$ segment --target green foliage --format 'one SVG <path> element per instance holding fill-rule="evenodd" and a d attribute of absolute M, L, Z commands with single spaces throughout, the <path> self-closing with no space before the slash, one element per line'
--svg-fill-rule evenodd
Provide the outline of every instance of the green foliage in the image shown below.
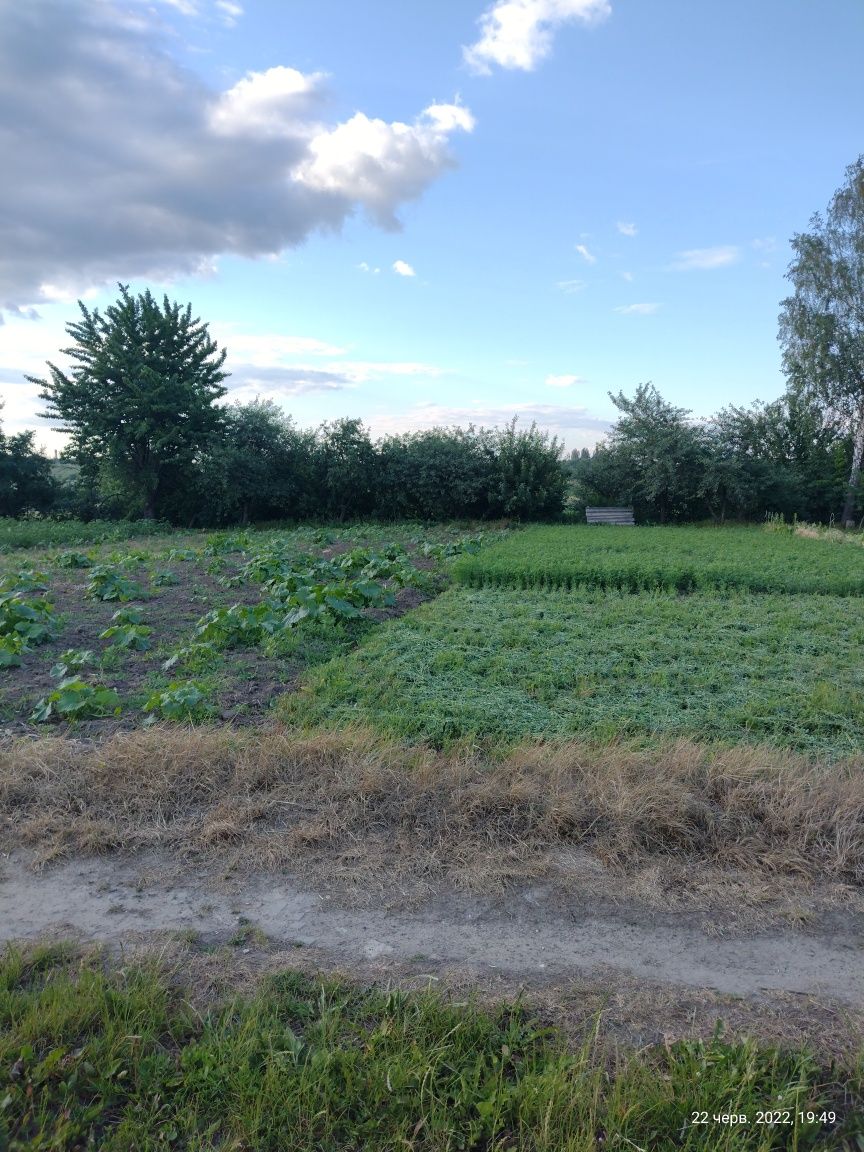
<path fill-rule="evenodd" d="M 74 569 L 84 569 L 92 567 L 93 562 L 91 558 L 85 554 L 75 551 L 66 551 L 54 557 L 53 561 L 59 568 Z"/>
<path fill-rule="evenodd" d="M 817 212 L 811 219 L 809 232 L 795 235 L 791 241 L 794 257 L 786 273 L 794 292 L 781 303 L 779 337 L 783 350 L 783 365 L 792 393 L 813 399 L 821 409 L 826 422 L 839 422 L 856 436 L 841 519 L 844 525 L 851 521 L 860 502 L 859 484 L 864 448 L 864 155 L 847 168 L 845 184 L 836 192 L 824 217 Z"/>
<path fill-rule="evenodd" d="M 142 623 L 142 614 L 140 609 L 134 608 L 121 608 L 112 615 L 113 624 L 99 634 L 99 638 L 111 641 L 112 645 L 121 649 L 133 651 L 146 651 L 152 646 L 149 638 L 152 633 L 152 629 Z"/>
<path fill-rule="evenodd" d="M 856 597 L 773 595 L 647 592 L 637 594 L 579 586 L 568 592 L 456 588 L 371 634 L 354 653 L 308 674 L 300 691 L 281 698 L 280 711 L 291 722 L 327 727 L 365 723 L 403 737 L 443 745 L 467 739 L 508 744 L 527 738 L 688 737 L 701 740 L 760 741 L 831 755 L 855 754 L 864 740 L 864 692 L 860 656 L 864 635 L 864 601 Z M 821 685 L 833 685 L 829 700 Z"/>
<path fill-rule="evenodd" d="M 161 308 L 149 290 L 135 298 L 121 283 L 119 300 L 107 308 L 104 316 L 78 301 L 83 319 L 66 327 L 75 344 L 63 350 L 75 363 L 68 375 L 49 362 L 50 380 L 27 377 L 41 389 L 40 396 L 47 404 L 46 416 L 58 421 L 61 429 L 71 434 L 72 451 L 80 463 L 101 474 L 103 481 L 127 493 L 130 507 L 139 507 L 148 518 L 156 515 L 169 487 L 178 487 L 193 469 L 195 458 L 220 426 L 220 413 L 214 402 L 225 394 L 224 349 L 219 353 L 201 321 L 192 319 L 191 304 L 184 310 L 165 296 Z"/>
<path fill-rule="evenodd" d="M 41 723 L 51 720 L 67 720 L 72 722 L 85 719 L 120 714 L 121 710 L 120 700 L 116 691 L 101 685 L 91 685 L 78 677 L 67 677 L 60 682 L 55 690 L 39 700 L 30 717 L 31 722 Z"/>
<path fill-rule="evenodd" d="M 175 572 L 169 569 L 159 569 L 150 573 L 150 582 L 152 586 L 156 587 L 177 586 L 180 582 L 179 578 Z"/>
<path fill-rule="evenodd" d="M 0 580 L 0 593 L 13 592 L 46 592 L 48 588 L 46 573 L 31 569 L 23 569 L 16 572 L 5 573 Z"/>
<path fill-rule="evenodd" d="M 0 519 L 0 553 L 21 549 L 44 548 L 59 545 L 76 545 L 128 539 L 143 536 L 165 535 L 173 531 L 170 525 L 160 521 L 140 520 L 115 521 L 95 520 L 85 522 L 74 520 L 55 520 L 42 518 L 20 519 Z"/>
<path fill-rule="evenodd" d="M 24 649 L 24 642 L 19 635 L 13 633 L 9 635 L 0 635 L 0 668 L 8 668 L 22 666 L 21 653 Z"/>
<path fill-rule="evenodd" d="M 860 1067 L 823 1067 L 805 1053 L 785 1053 L 751 1040 L 727 1042 L 719 1029 L 712 1039 L 654 1045 L 610 1060 L 590 1042 L 576 1046 L 519 1002 L 488 1008 L 450 1002 L 433 992 L 366 989 L 288 969 L 266 978 L 256 992 L 196 1009 L 189 991 L 154 966 L 125 961 L 121 967 L 53 946 L 5 952 L 0 970 L 0 1141 L 14 1149 L 99 1147 L 100 1152 L 126 1152 L 133 1148 L 254 1148 L 256 1152 L 420 1149 L 519 1149 L 542 1152 L 596 1148 L 598 1132 L 609 1147 L 760 1152 L 782 1147 L 799 1151 L 858 1146 L 864 1093 Z M 723 1127 L 714 1143 L 713 1128 L 692 1125 L 698 1108 L 711 1114 L 745 1113 L 751 1123 Z M 756 1125 L 756 1111 L 787 1108 L 794 1118 L 788 1127 Z M 798 1113 L 834 1111 L 835 1120 L 807 1122 Z"/>
<path fill-rule="evenodd" d="M 34 434 L 31 430 L 7 437 L 0 428 L 0 517 L 16 517 L 28 510 L 47 511 L 53 504 L 57 494 L 58 485 L 53 476 L 50 460 L 34 449 Z"/>
<path fill-rule="evenodd" d="M 204 692 L 193 682 L 172 681 L 167 688 L 153 692 L 144 705 L 144 710 L 150 714 L 146 723 L 154 723 L 158 715 L 167 720 L 176 722 L 207 719 L 214 711 L 206 702 Z"/>
<path fill-rule="evenodd" d="M 146 594 L 141 585 L 130 580 L 117 571 L 105 565 L 97 565 L 91 570 L 86 592 L 88 598 L 97 600 L 126 602 L 144 598 Z"/>
<path fill-rule="evenodd" d="M 73 676 L 79 672 L 87 665 L 93 663 L 95 658 L 92 650 L 68 649 L 62 653 L 50 671 L 51 676 L 62 680 Z"/>
<path fill-rule="evenodd" d="M 5 650 L 15 655 L 28 650 L 32 646 L 44 643 L 55 638 L 59 629 L 59 623 L 52 604 L 42 597 L 28 597 L 19 591 L 11 591 L 0 595 L 0 638 L 6 640 Z"/>
<path fill-rule="evenodd" d="M 530 527 L 476 554 L 459 558 L 452 569 L 457 580 L 475 587 L 570 589 L 582 585 L 638 591 L 654 589 L 688 591 L 711 588 L 757 592 L 817 593 L 839 596 L 864 596 L 864 567 L 852 549 L 839 549 L 832 541 L 803 538 L 786 531 L 779 535 L 753 527 L 644 527 L 582 526 Z"/>

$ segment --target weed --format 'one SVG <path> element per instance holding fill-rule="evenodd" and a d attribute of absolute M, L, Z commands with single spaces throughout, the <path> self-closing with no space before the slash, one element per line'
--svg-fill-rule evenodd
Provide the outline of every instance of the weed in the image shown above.
<path fill-rule="evenodd" d="M 140 585 L 128 579 L 114 569 L 104 565 L 97 565 L 91 570 L 86 592 L 88 598 L 97 600 L 126 602 L 145 598 L 145 591 Z"/>
<path fill-rule="evenodd" d="M 51 720 L 65 720 L 74 721 L 95 717 L 120 714 L 121 708 L 119 697 L 115 690 L 99 685 L 90 685 L 78 677 L 69 677 L 62 680 L 54 691 L 39 700 L 30 717 L 32 722 L 41 723 Z"/>

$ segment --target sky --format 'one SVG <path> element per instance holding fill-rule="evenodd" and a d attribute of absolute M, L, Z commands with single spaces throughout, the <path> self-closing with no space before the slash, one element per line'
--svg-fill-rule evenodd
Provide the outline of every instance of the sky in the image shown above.
<path fill-rule="evenodd" d="M 854 0 L 427 0 L 0 0 L 0 392 L 4 433 L 36 429 L 36 443 L 55 452 L 65 439 L 37 414 L 43 406 L 26 375 L 46 376 L 46 361 L 68 368 L 66 325 L 80 318 L 79 304 L 102 311 L 118 298 L 118 282 L 187 304 L 228 354 L 227 402 L 272 398 L 302 427 L 358 416 L 376 437 L 438 426 L 538 423 L 572 450 L 595 445 L 618 414 L 609 396 L 651 380 L 665 399 L 703 419 L 725 405 L 775 399 L 784 391 L 776 324 L 794 237 L 827 204 L 864 147 L 864 1 Z"/>

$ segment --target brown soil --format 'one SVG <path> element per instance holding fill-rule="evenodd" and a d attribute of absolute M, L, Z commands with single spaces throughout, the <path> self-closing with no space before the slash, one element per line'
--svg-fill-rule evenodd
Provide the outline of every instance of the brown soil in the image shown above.
<path fill-rule="evenodd" d="M 165 560 L 169 549 L 184 546 L 182 538 L 170 538 L 160 549 L 149 540 L 145 544 L 152 558 L 136 566 L 122 569 L 125 576 L 145 588 L 147 598 L 130 603 L 143 611 L 143 622 L 152 629 L 152 648 L 143 652 L 121 652 L 113 657 L 118 662 L 99 674 L 92 665 L 81 673 L 90 683 L 102 682 L 116 690 L 124 707 L 120 716 L 79 721 L 74 727 L 61 720 L 51 726 L 91 739 L 140 726 L 145 714 L 140 710 L 157 683 L 164 688 L 169 679 L 196 680 L 196 675 L 180 668 L 165 674 L 160 666 L 173 651 L 191 642 L 197 621 L 209 610 L 238 603 L 253 605 L 261 600 L 260 588 L 253 584 L 228 587 L 206 571 L 210 558 L 202 556 L 193 561 Z M 49 674 L 61 653 L 71 648 L 92 651 L 98 660 L 112 647 L 98 635 L 111 625 L 111 615 L 125 604 L 87 599 L 88 569 L 49 569 L 49 596 L 64 621 L 57 638 L 25 655 L 22 667 L 0 672 L 0 734 L 26 734 L 45 729 L 28 721 L 37 702 L 55 689 L 58 681 Z M 224 651 L 216 671 L 219 687 L 212 704 L 218 719 L 240 725 L 259 724 L 270 719 L 273 701 L 294 687 L 305 667 L 300 659 L 267 657 L 259 648 Z M 429 597 L 412 588 L 398 590 L 394 608 L 367 611 L 366 616 L 376 622 L 398 617 Z M 151 587 L 148 573 L 167 566 L 179 579 L 178 585 Z M 244 560 L 238 554 L 228 554 L 223 577 L 235 575 Z M 354 543 L 342 542 L 322 550 L 326 557 L 347 551 Z M 32 558 L 26 565 L 39 569 L 39 558 Z M 130 541 L 126 552 L 139 550 Z M 427 563 L 420 556 L 418 567 Z"/>

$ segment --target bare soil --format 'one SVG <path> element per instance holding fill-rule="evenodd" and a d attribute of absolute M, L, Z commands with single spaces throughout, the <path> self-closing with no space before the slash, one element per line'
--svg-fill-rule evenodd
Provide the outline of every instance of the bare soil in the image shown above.
<path fill-rule="evenodd" d="M 165 858 L 73 860 L 52 868 L 34 869 L 32 856 L 20 849 L 5 858 L 0 869 L 0 941 L 53 938 L 99 941 L 114 949 L 184 947 L 202 990 L 284 966 L 350 974 L 351 979 L 470 991 L 486 999 L 525 993 L 575 1035 L 600 1014 L 604 1034 L 637 1045 L 695 1035 L 708 1036 L 721 1018 L 729 1035 L 748 1034 L 788 1044 L 805 1044 L 830 1055 L 853 1054 L 864 1042 L 864 918 L 834 915 L 802 931 L 786 928 L 743 934 L 730 922 L 722 939 L 707 934 L 697 917 L 652 910 L 631 902 L 588 899 L 576 892 L 565 898 L 552 885 L 522 887 L 495 899 L 443 887 L 420 908 L 350 907 L 332 895 L 301 886 L 294 877 L 253 875 L 229 886 L 209 868 L 167 869 Z"/>

